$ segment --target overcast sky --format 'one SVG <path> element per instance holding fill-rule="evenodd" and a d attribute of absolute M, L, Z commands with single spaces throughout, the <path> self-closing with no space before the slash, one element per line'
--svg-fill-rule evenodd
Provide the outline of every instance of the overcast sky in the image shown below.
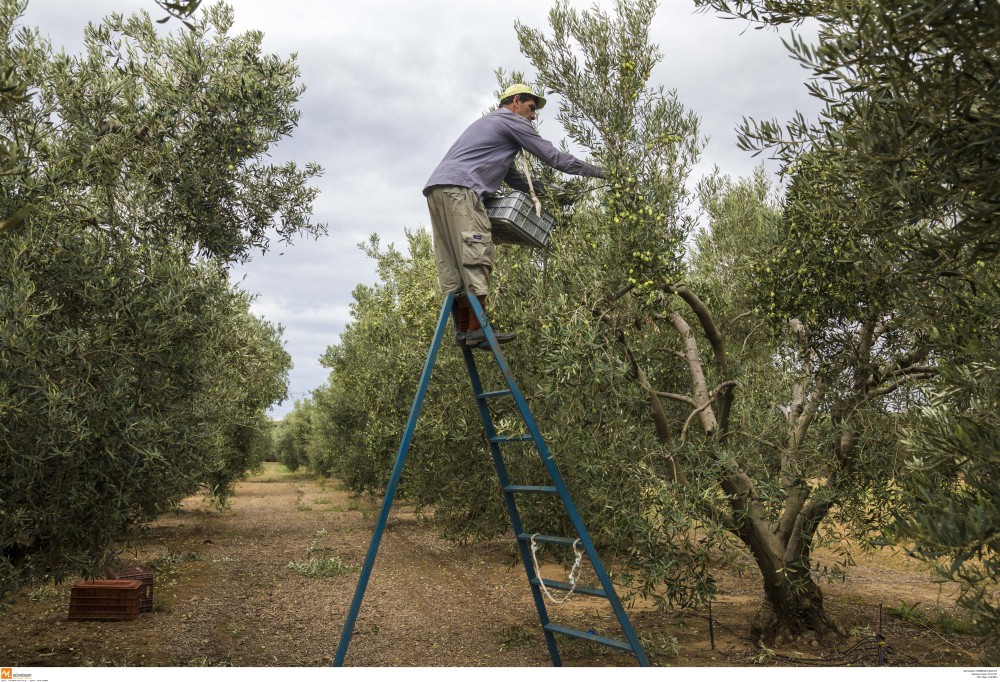
<path fill-rule="evenodd" d="M 289 400 L 271 411 L 278 418 L 327 378 L 317 360 L 327 346 L 336 342 L 348 319 L 351 292 L 357 283 L 375 281 L 374 266 L 355 245 L 375 232 L 386 242 L 401 242 L 404 229 L 428 225 L 426 204 L 421 191 L 428 176 L 460 132 L 492 104 L 496 67 L 533 73 L 519 50 L 513 26 L 516 20 L 545 30 L 550 2 L 543 0 L 367 0 L 361 3 L 332 0 L 230 0 L 236 11 L 236 31 L 263 30 L 265 50 L 284 56 L 296 53 L 306 91 L 299 104 L 301 124 L 273 153 L 275 160 L 315 161 L 325 167 L 314 217 L 329 226 L 328 237 L 274 248 L 233 274 L 246 289 L 257 294 L 255 312 L 284 326 L 286 347 L 293 359 Z M 748 175 L 760 161 L 736 148 L 734 129 L 743 116 L 787 120 L 796 109 L 812 114 L 818 108 L 802 86 L 806 72 L 789 57 L 778 33 L 749 29 L 745 23 L 696 12 L 692 0 L 662 0 L 651 34 L 665 58 L 652 74 L 652 82 L 678 91 L 681 101 L 701 117 L 703 133 L 711 137 L 695 174 L 707 173 L 717 164 L 728 175 Z M 157 19 L 162 13 L 152 0 L 30 0 L 24 24 L 36 26 L 69 52 L 79 52 L 85 24 L 113 12 L 148 11 Z M 554 120 L 555 99 L 541 116 L 541 134 L 556 142 L 563 137 Z M 593 6 L 593 0 L 570 2 L 583 10 Z M 611 13 L 614 3 L 604 0 L 598 4 Z"/>

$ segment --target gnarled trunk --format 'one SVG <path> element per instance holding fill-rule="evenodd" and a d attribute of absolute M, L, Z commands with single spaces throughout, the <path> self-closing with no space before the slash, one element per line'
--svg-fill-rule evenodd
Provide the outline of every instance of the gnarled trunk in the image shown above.
<path fill-rule="evenodd" d="M 771 644 L 801 639 L 814 642 L 833 632 L 839 632 L 838 628 L 828 617 L 824 608 L 823 595 L 819 586 L 813 579 L 808 568 L 788 566 L 779 572 L 763 572 L 765 597 L 750 627 L 750 634 L 753 640 Z"/>
<path fill-rule="evenodd" d="M 826 614 L 822 591 L 812 576 L 810 554 L 816 528 L 829 509 L 829 504 L 804 505 L 806 494 L 801 495 L 790 511 L 795 515 L 791 522 L 769 524 L 748 476 L 736 475 L 721 483 L 731 499 L 733 529 L 750 551 L 760 571 L 763 581 L 764 597 L 750 629 L 752 640 L 770 644 L 802 639 L 813 642 L 839 630 Z"/>
<path fill-rule="evenodd" d="M 826 496 L 819 496 L 802 480 L 800 452 L 827 389 L 817 378 L 818 359 L 803 342 L 803 355 L 809 365 L 794 384 L 790 404 L 779 406 L 788 426 L 775 473 L 786 496 L 780 513 L 774 518 L 758 491 L 750 472 L 732 459 L 719 456 L 723 471 L 718 482 L 728 501 L 729 509 L 706 503 L 706 515 L 726 526 L 748 547 L 763 578 L 764 598 L 749 632 L 755 641 L 770 643 L 804 639 L 811 642 L 840 631 L 825 613 L 822 591 L 812 576 L 810 552 L 817 529 L 834 503 Z M 699 337 L 681 309 L 669 308 L 656 318 L 669 321 L 679 337 L 680 349 L 670 351 L 686 364 L 692 383 L 688 394 L 656 390 L 629 346 L 628 335 L 619 329 L 615 338 L 624 349 L 634 379 L 648 396 L 658 439 L 665 445 L 684 444 L 693 425 L 700 423 L 704 437 L 721 452 L 726 449 L 730 435 L 729 422 L 737 384 L 730 376 L 724 339 L 706 304 L 686 286 L 665 286 L 664 292 L 681 298 L 700 324 L 700 333 L 709 345 L 716 388 L 712 389 Z M 851 466 L 856 434 L 844 427 L 835 445 L 836 464 L 826 480 Z M 671 431 L 661 398 L 687 405 L 690 410 L 677 436 Z M 670 457 L 671 470 L 664 476 L 681 483 L 687 479 L 677 460 Z M 790 327 L 805 338 L 802 323 L 792 319 Z"/>

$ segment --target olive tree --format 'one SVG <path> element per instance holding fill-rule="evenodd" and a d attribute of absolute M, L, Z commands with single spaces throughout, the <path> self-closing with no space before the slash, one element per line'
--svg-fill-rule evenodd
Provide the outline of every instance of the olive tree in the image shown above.
<path fill-rule="evenodd" d="M 309 465 L 306 448 L 310 440 L 312 416 L 314 412 L 311 399 L 300 400 L 296 398 L 293 408 L 276 426 L 272 432 L 272 444 L 278 460 L 291 471 L 297 471 L 300 467 Z M 316 473 L 329 473 L 317 471 Z"/>
<path fill-rule="evenodd" d="M 833 195 L 824 162 L 800 154 L 786 198 L 768 200 L 760 179 L 748 184 L 704 183 L 701 196 L 709 226 L 688 259 L 682 258 L 688 229 L 683 214 L 684 143 L 693 139 L 679 120 L 649 113 L 671 101 L 647 86 L 652 55 L 644 45 L 653 3 L 616 3 L 616 22 L 596 11 L 577 14 L 561 3 L 550 13 L 551 35 L 519 26 L 522 49 L 538 71 L 540 81 L 565 99 L 559 118 L 575 141 L 605 162 L 612 174 L 612 185 L 598 197 L 588 258 L 599 260 L 605 276 L 584 299 L 598 330 L 590 336 L 596 347 L 628 368 L 627 378 L 647 395 L 649 423 L 661 447 L 650 468 L 669 499 L 684 498 L 710 539 L 726 533 L 746 547 L 758 566 L 764 587 L 762 608 L 751 632 L 763 638 L 823 634 L 834 626 L 826 615 L 812 557 L 825 520 L 833 518 L 863 542 L 873 542 L 871 527 L 885 525 L 888 510 L 901 509 L 893 482 L 896 417 L 937 372 L 929 363 L 927 338 L 905 313 L 905 298 L 896 287 L 872 286 L 843 253 L 873 248 L 871 242 L 853 244 L 834 215 L 809 210 L 803 197 Z M 877 209 L 851 195 L 848 183 L 837 198 L 861 215 Z M 683 526 L 671 527 L 665 514 L 661 536 L 668 542 Z M 942 297 L 931 294 L 941 315 L 954 313 Z M 892 254 L 892 239 L 881 245 Z"/>
<path fill-rule="evenodd" d="M 356 287 L 351 310 L 353 319 L 334 346 L 329 347 L 321 360 L 331 371 L 327 384 L 313 393 L 308 459 L 312 470 L 341 477 L 354 491 L 381 491 L 389 477 L 442 301 L 437 285 L 431 239 L 426 230 L 407 231 L 405 252 L 392 245 L 384 249 L 376 236 L 362 247 L 375 262 L 380 281 Z M 456 524 L 446 523 L 451 535 L 484 534 L 502 527 L 502 510 L 489 508 L 495 489 L 488 459 L 470 455 L 480 449 L 480 429 L 461 356 L 445 346 L 442 350 L 425 400 L 399 494 L 420 505 L 433 505 L 440 520 L 453 519 Z"/>
<path fill-rule="evenodd" d="M 0 215 L 7 217 L 0 235 L 0 414 L 0 458 L 5 472 L 0 517 L 0 592 L 48 576 L 98 572 L 138 527 L 202 487 L 224 500 L 233 482 L 260 461 L 265 409 L 285 396 L 290 359 L 280 344 L 281 329 L 251 314 L 249 296 L 229 283 L 228 265 L 266 247 L 271 228 L 283 239 L 323 230 L 309 219 L 318 167 L 268 163 L 266 150 L 292 130 L 298 115 L 293 106 L 300 92 L 294 62 L 260 52 L 261 33 L 231 36 L 232 9 L 216 4 L 179 33 L 160 35 L 147 15 L 112 16 L 85 29 L 85 50 L 79 57 L 57 51 L 34 30 L 16 27 L 24 3 L 0 2 L 3 61 L 20 90 L 0 106 L 0 132 L 18 166 L 0 177 Z"/>
<path fill-rule="evenodd" d="M 822 314 L 838 313 L 876 296 L 893 299 L 893 308 L 924 346 L 925 359 L 914 355 L 912 363 L 935 369 L 939 379 L 925 391 L 919 421 L 906 427 L 904 443 L 909 454 L 906 495 L 914 501 L 910 514 L 899 514 L 889 539 L 912 541 L 914 554 L 929 559 L 947 559 L 945 573 L 967 587 L 964 599 L 992 634 L 991 661 L 996 662 L 1000 627 L 995 596 L 999 545 L 994 531 L 1000 518 L 996 489 L 997 393 L 998 296 L 996 260 L 1000 239 L 996 215 L 1000 199 L 996 150 L 998 144 L 1000 8 L 994 3 L 923 0 L 853 3 L 718 1 L 698 3 L 769 26 L 811 20 L 820 28 L 815 47 L 797 38 L 789 44 L 792 53 L 815 77 L 810 89 L 827 104 L 816 122 L 799 116 L 784 127 L 773 121 L 746 121 L 741 131 L 746 149 L 769 150 L 801 181 L 794 203 L 799 242 L 828 241 L 840 266 L 829 282 L 842 292 Z M 802 299 L 776 307 L 803 310 Z"/>

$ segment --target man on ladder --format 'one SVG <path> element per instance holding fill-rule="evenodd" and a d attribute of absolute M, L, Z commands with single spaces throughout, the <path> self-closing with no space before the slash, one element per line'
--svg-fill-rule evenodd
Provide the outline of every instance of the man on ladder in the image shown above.
<path fill-rule="evenodd" d="M 476 296 L 484 309 L 493 265 L 494 250 L 490 222 L 483 203 L 485 197 L 496 192 L 504 180 L 515 189 L 529 192 L 526 180 L 511 168 L 515 157 L 522 148 L 557 170 L 576 175 L 605 178 L 604 170 L 560 150 L 539 135 L 531 123 L 547 101 L 525 84 L 514 84 L 503 93 L 498 108 L 470 125 L 448 151 L 427 182 L 423 192 L 427 199 L 432 225 L 439 284 L 444 294 L 470 292 Z M 454 342 L 458 346 L 477 346 L 485 341 L 485 336 L 464 295 L 456 297 L 458 309 L 458 326 Z M 502 344 L 513 339 L 516 334 L 496 332 L 497 341 Z"/>
<path fill-rule="evenodd" d="M 604 177 L 602 169 L 559 151 L 539 136 L 530 123 L 546 100 L 521 83 L 508 89 L 501 98 L 500 108 L 475 122 L 461 136 L 432 175 L 425 189 L 431 213 L 440 286 L 445 297 L 372 537 L 332 665 L 343 666 L 356 621 L 409 449 L 438 351 L 442 343 L 450 314 L 458 320 L 455 342 L 461 347 L 492 459 L 553 666 L 562 665 L 555 635 L 587 640 L 633 654 L 641 667 L 650 664 L 567 488 L 499 345 L 515 335 L 497 333 L 484 314 L 483 307 L 493 263 L 492 229 L 482 199 L 497 190 L 504 179 L 518 190 L 525 182 L 510 172 L 513 159 L 522 147 L 559 170 L 580 175 Z M 550 620 L 542 595 L 559 604 L 574 593 L 608 600 L 625 637 L 624 641 L 554 623 Z M 578 537 L 568 538 L 527 531 L 522 524 L 516 498 L 526 495 L 558 495 Z M 549 479 L 549 485 L 522 484 L 510 481 L 500 446 L 532 442 Z M 540 543 L 572 547 L 576 560 L 568 584 L 541 577 L 536 554 Z M 498 435 L 488 403 L 494 400 L 512 400 L 527 433 L 516 435 Z M 489 347 L 506 387 L 487 391 L 482 384 L 472 347 Z M 582 557 L 587 556 L 599 585 L 592 587 L 576 585 Z M 551 590 L 564 590 L 568 594 L 560 600 L 552 596 Z"/>

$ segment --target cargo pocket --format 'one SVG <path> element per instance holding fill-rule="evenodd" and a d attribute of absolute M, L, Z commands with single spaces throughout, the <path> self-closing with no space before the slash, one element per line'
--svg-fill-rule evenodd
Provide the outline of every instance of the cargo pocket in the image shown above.
<path fill-rule="evenodd" d="M 470 217 L 472 214 L 469 203 L 469 195 L 473 193 L 463 188 L 443 188 L 441 192 L 444 198 L 448 213 L 452 216 L 466 218 Z"/>
<path fill-rule="evenodd" d="M 486 266 L 492 269 L 494 253 L 494 247 L 492 241 L 492 235 L 489 233 L 467 231 L 462 233 L 463 245 L 463 265 L 467 266 L 480 265 Z"/>

